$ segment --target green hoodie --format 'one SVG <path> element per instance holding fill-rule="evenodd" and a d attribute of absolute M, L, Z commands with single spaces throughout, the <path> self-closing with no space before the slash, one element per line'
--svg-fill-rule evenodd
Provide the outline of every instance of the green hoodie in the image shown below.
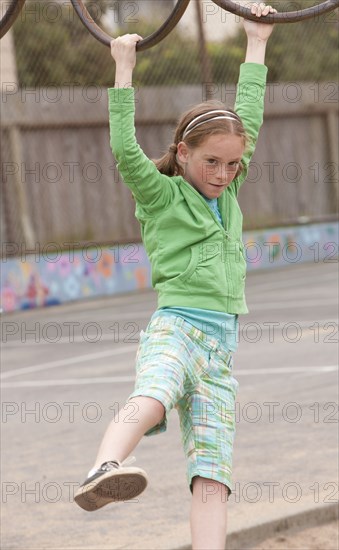
<path fill-rule="evenodd" d="M 244 293 L 246 273 L 246 263 L 244 247 L 242 240 L 242 222 L 243 218 L 237 198 L 239 190 L 247 175 L 249 163 L 254 151 L 259 131 L 262 124 L 267 67 L 261 64 L 243 63 L 240 67 L 240 74 L 237 90 L 235 109 L 241 118 L 251 142 L 242 159 L 244 170 L 225 190 L 218 199 L 218 205 L 223 221 L 222 225 L 199 192 L 181 176 L 167 176 L 160 173 L 153 162 L 144 154 L 136 141 L 134 121 L 135 113 L 134 88 L 108 88 L 110 133 L 110 145 L 118 163 L 117 167 L 125 183 L 129 187 L 136 202 L 135 216 L 140 222 L 142 239 L 152 267 L 152 285 L 158 294 L 158 308 L 169 306 L 194 307 L 236 314 L 248 313 Z"/>

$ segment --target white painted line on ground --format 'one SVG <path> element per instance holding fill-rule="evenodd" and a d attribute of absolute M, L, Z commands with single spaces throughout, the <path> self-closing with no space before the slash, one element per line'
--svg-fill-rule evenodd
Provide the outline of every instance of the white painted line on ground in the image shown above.
<path fill-rule="evenodd" d="M 274 368 L 244 369 L 238 371 L 234 373 L 235 377 L 243 375 L 270 374 L 301 373 L 314 374 L 322 372 L 332 372 L 338 370 L 338 365 L 331 365 L 329 366 L 303 367 L 302 366 Z"/>
<path fill-rule="evenodd" d="M 131 376 L 104 377 L 92 378 L 66 379 L 25 381 L 5 383 L 1 384 L 1 388 L 39 387 L 60 386 L 83 385 L 115 383 L 123 383 L 135 381 L 135 375 Z M 255 375 L 274 374 L 276 375 L 290 373 L 321 374 L 320 373 L 338 371 L 338 365 L 331 365 L 329 366 L 307 367 L 294 367 L 278 368 L 246 369 L 233 373 L 235 378 L 245 375 Z"/>
<path fill-rule="evenodd" d="M 277 302 L 273 303 L 272 302 L 264 303 L 251 303 L 249 299 L 247 299 L 247 302 L 250 312 L 253 312 L 261 310 L 272 310 L 291 309 L 291 311 L 296 310 L 299 308 L 307 307 L 330 306 L 336 306 L 336 301 L 334 296 L 333 300 L 315 300 L 312 298 L 306 300 L 306 301 L 299 300 L 298 301 L 296 297 L 293 301 Z"/>
<path fill-rule="evenodd" d="M 333 283 L 335 285 L 337 281 L 337 277 L 331 273 L 326 275 L 322 275 L 316 279 L 314 278 L 311 279 L 307 274 L 307 287 L 305 287 L 305 274 L 304 273 L 298 279 L 296 273 L 293 280 L 286 280 L 286 278 L 282 278 L 274 282 L 264 283 L 261 279 L 257 281 L 250 280 L 247 284 L 247 292 L 262 290 L 266 293 L 272 290 L 296 289 L 299 293 L 300 285 L 303 289 L 310 288 L 310 286 L 319 284 L 322 288 L 324 280 L 326 280 L 327 284 Z M 247 275 L 253 272 L 249 271 L 248 270 Z"/>
<path fill-rule="evenodd" d="M 83 385 L 101 384 L 112 383 L 122 383 L 131 382 L 135 380 L 135 376 L 127 376 L 123 377 L 110 377 L 90 378 L 68 379 L 53 380 L 35 381 L 25 381 L 21 382 L 5 383 L 1 384 L 1 388 L 8 388 L 31 387 L 37 387 L 60 386 Z"/>
<path fill-rule="evenodd" d="M 108 350 L 91 354 L 88 354 L 75 357 L 41 364 L 8 371 L 1 374 L 1 380 L 11 378 L 18 375 L 23 374 L 27 374 L 44 370 L 71 365 L 79 363 L 86 361 L 96 360 L 101 358 L 114 356 L 121 355 L 131 352 L 135 353 L 138 343 L 132 347 L 134 348 L 128 347 L 120 348 L 116 350 Z"/>
<path fill-rule="evenodd" d="M 49 345 L 49 346 L 65 344 L 87 344 L 93 346 L 97 345 L 101 342 L 114 342 L 118 344 L 115 339 L 115 334 L 113 333 L 105 333 L 100 336 L 97 341 L 93 342 L 86 340 L 83 336 L 79 335 L 73 336 L 71 340 L 69 336 L 63 336 L 55 342 L 42 339 L 38 341 L 31 339 L 25 341 L 17 340 L 10 340 L 7 342 L 2 342 L 3 349 L 8 349 L 15 348 L 21 345 L 30 346 L 34 346 Z M 329 330 L 331 324 L 338 324 L 338 318 L 332 319 L 314 319 L 307 321 L 299 321 L 295 320 L 291 323 L 296 324 L 302 329 L 309 329 L 311 333 L 315 333 L 316 330 Z M 240 330 L 241 329 L 246 327 L 246 334 L 258 332 L 257 331 L 259 327 L 262 332 L 267 332 L 272 330 L 272 326 L 269 325 L 274 321 L 268 321 L 264 323 L 254 321 L 247 321 L 245 316 L 239 315 Z M 130 332 L 121 332 L 119 336 L 120 343 L 134 344 L 135 342 L 128 340 L 132 337 Z M 279 330 L 279 328 L 291 322 L 290 320 L 284 319 L 286 320 L 275 321 L 273 322 L 279 324 L 274 327 L 275 332 Z M 322 329 L 321 325 L 327 325 L 328 329 Z M 318 322 L 319 328 L 317 329 L 314 325 Z"/>
<path fill-rule="evenodd" d="M 2 345 L 5 349 L 21 346 L 19 345 L 35 346 L 48 345 L 69 344 L 69 345 L 82 343 L 94 346 L 99 344 L 99 342 L 106 341 L 119 343 L 116 340 L 113 330 L 112 333 L 103 334 L 98 337 L 98 340 L 90 342 L 88 338 L 87 341 L 83 336 L 79 335 L 72 337 L 72 339 L 68 336 L 64 336 L 54 342 L 52 341 L 48 341 L 42 338 L 39 342 L 32 339 L 24 341 L 18 340 L 10 340 Z M 132 344 L 136 342 L 130 341 L 129 343 L 128 338 L 131 338 L 131 333 L 124 332 L 126 333 L 120 333 L 119 336 L 120 343 L 123 342 L 128 344 Z M 86 337 L 89 338 L 89 335 Z"/>

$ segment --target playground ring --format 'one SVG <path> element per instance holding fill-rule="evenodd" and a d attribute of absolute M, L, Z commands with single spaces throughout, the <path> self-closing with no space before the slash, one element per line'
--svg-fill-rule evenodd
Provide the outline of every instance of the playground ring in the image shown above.
<path fill-rule="evenodd" d="M 4 36 L 10 28 L 16 19 L 20 12 L 26 0 L 11 0 L 5 13 L 1 18 L 0 27 L 0 39 Z"/>
<path fill-rule="evenodd" d="M 178 0 L 172 12 L 160 28 L 149 36 L 137 43 L 136 47 L 137 51 L 142 51 L 155 45 L 165 38 L 174 28 L 180 20 L 188 7 L 190 0 Z M 71 0 L 73 6 L 80 19 L 90 33 L 101 42 L 105 45 L 110 47 L 110 44 L 113 38 L 99 28 L 90 15 L 83 3 L 83 0 Z"/>
<path fill-rule="evenodd" d="M 339 0 L 326 0 L 314 6 L 296 11 L 273 13 L 259 19 L 262 23 L 293 23 L 317 17 L 334 10 L 339 7 Z M 181 19 L 187 8 L 190 0 L 178 0 L 172 12 L 160 28 L 149 36 L 137 43 L 137 50 L 142 51 L 156 45 L 170 33 Z M 82 0 L 71 0 L 74 9 L 87 30 L 99 41 L 105 45 L 110 47 L 110 43 L 113 38 L 102 30 L 95 22 L 84 5 Z M 25 0 L 11 0 L 5 13 L 0 22 L 0 38 L 3 37 L 12 25 L 23 7 Z M 216 5 L 223 9 L 246 19 L 255 21 L 259 18 L 251 13 L 250 9 L 243 6 L 230 0 L 213 0 Z"/>
<path fill-rule="evenodd" d="M 314 6 L 296 11 L 285 12 L 281 12 L 273 14 L 269 14 L 263 18 L 259 18 L 261 23 L 291 23 L 305 20 L 322 15 L 335 9 L 339 6 L 339 0 L 326 0 Z M 257 16 L 253 15 L 249 9 L 231 0 L 213 0 L 214 3 L 223 9 L 237 15 L 249 20 L 255 21 L 259 20 Z"/>

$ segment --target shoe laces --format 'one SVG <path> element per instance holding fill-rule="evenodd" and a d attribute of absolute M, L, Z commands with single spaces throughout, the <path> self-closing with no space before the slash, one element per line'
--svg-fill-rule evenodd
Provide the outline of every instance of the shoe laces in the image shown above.
<path fill-rule="evenodd" d="M 136 458 L 134 456 L 130 456 L 125 459 L 125 460 L 121 462 L 117 460 L 115 461 L 108 461 L 102 464 L 100 468 L 100 470 L 107 471 L 109 471 L 113 469 L 113 468 L 117 468 L 123 466 L 127 466 L 135 462 Z"/>
<path fill-rule="evenodd" d="M 134 456 L 130 456 L 125 459 L 125 460 L 120 463 L 120 465 L 125 466 L 127 466 L 135 462 L 136 461 L 136 457 Z"/>

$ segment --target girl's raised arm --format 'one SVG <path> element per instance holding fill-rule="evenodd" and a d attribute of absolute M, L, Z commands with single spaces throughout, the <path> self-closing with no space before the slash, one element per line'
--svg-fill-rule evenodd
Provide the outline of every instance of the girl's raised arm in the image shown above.
<path fill-rule="evenodd" d="M 136 43 L 143 38 L 136 34 L 128 34 L 111 41 L 111 54 L 116 63 L 116 75 L 114 88 L 108 88 L 109 107 L 110 139 L 111 149 L 117 161 L 117 167 L 125 183 L 130 189 L 136 202 L 143 207 L 145 213 L 151 215 L 171 204 L 173 195 L 173 183 L 169 177 L 160 173 L 153 162 L 146 156 L 136 141 L 135 130 L 135 107 L 134 88 L 132 82 L 132 76 L 136 61 Z"/>
<path fill-rule="evenodd" d="M 245 62 L 261 64 L 265 64 L 265 55 L 267 42 L 273 30 L 274 24 L 265 24 L 254 21 L 243 20 L 243 24 L 247 37 L 247 48 Z M 249 6 L 252 14 L 257 15 L 257 17 L 264 17 L 271 13 L 277 13 L 276 9 L 269 5 L 266 6 L 264 2 L 259 4 L 255 3 Z"/>
<path fill-rule="evenodd" d="M 132 87 L 132 78 L 133 70 L 136 64 L 136 45 L 138 41 L 142 40 L 142 37 L 136 34 L 127 34 L 111 41 L 111 54 L 116 63 L 115 84 L 114 88 L 121 88 Z"/>
<path fill-rule="evenodd" d="M 267 41 L 272 32 L 274 25 L 243 20 L 243 24 L 247 37 L 247 47 L 245 61 L 240 68 L 240 76 L 238 82 L 235 109 L 242 121 L 245 129 L 250 139 L 248 146 L 242 160 L 244 169 L 240 176 L 233 181 L 231 185 L 237 195 L 240 187 L 246 178 L 251 158 L 254 152 L 259 133 L 260 128 L 263 122 L 264 102 L 267 72 L 267 68 L 265 65 L 265 56 Z M 251 12 L 259 17 L 263 17 L 270 13 L 275 13 L 277 10 L 262 3 L 260 4 L 251 4 Z"/>

